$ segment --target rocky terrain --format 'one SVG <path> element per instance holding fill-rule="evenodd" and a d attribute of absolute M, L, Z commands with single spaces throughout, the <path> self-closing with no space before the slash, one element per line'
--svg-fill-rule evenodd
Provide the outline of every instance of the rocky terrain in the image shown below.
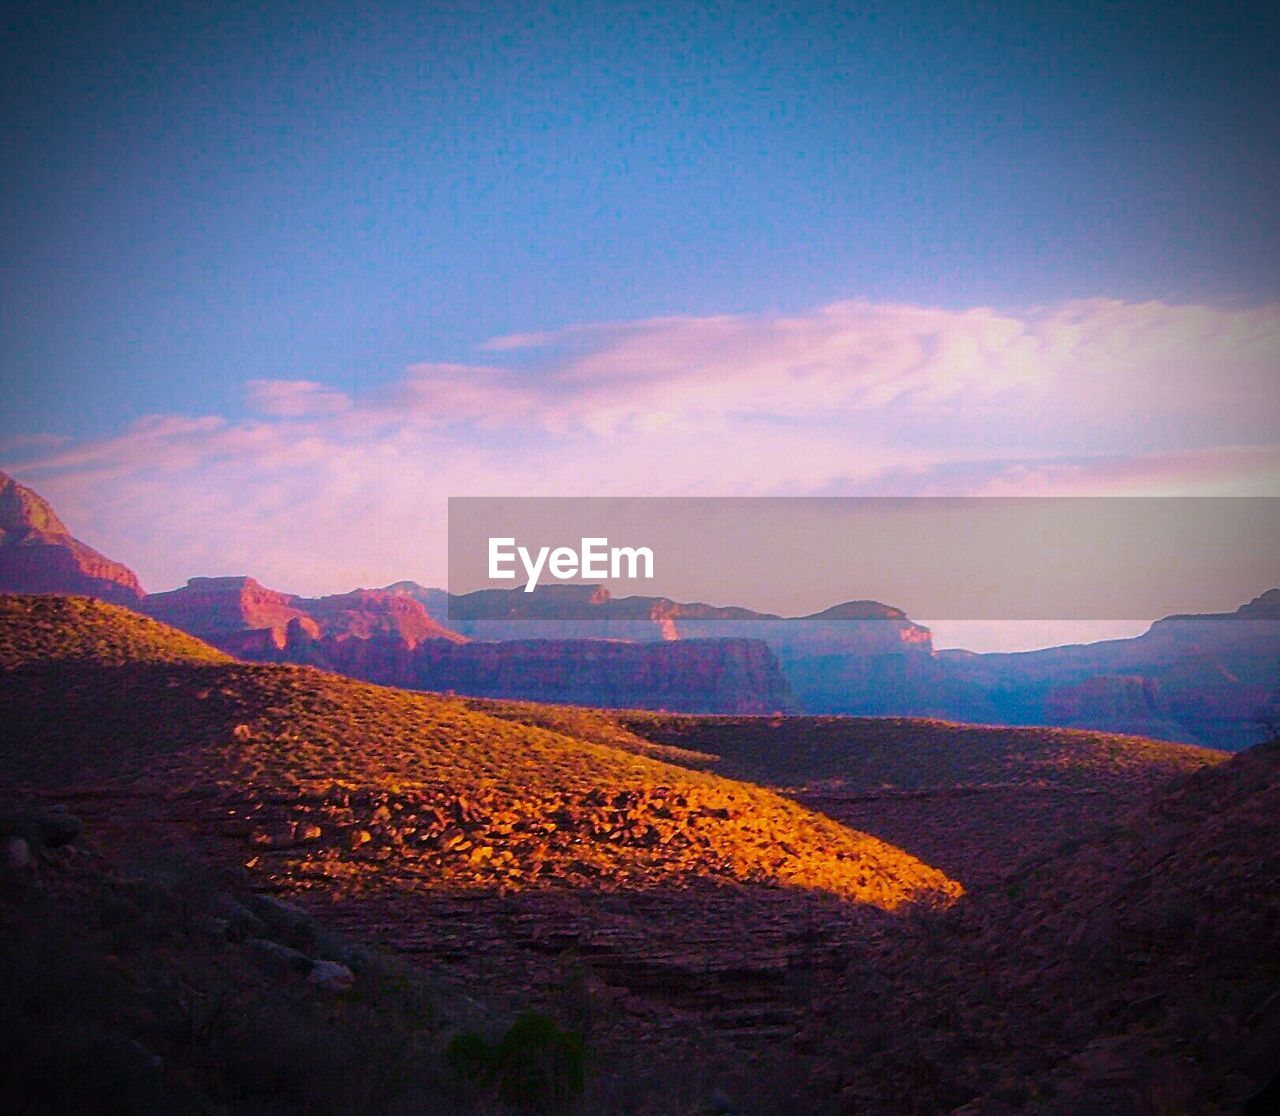
<path fill-rule="evenodd" d="M 764 713 L 794 710 L 797 702 L 768 645 L 757 639 L 720 638 L 666 643 L 629 643 L 601 640 L 533 640 L 473 643 L 460 646 L 437 643 L 423 646 L 416 657 L 412 685 L 421 689 L 454 691 L 473 696 L 516 697 L 532 700 L 617 708 L 675 709 L 696 712 Z"/>
<path fill-rule="evenodd" d="M 854 828 L 878 834 L 973 887 L 999 880 L 1023 863 L 1078 840 L 1115 821 L 1126 810 L 1174 776 L 1226 761 L 1222 752 L 1131 737 L 1053 728 L 1004 728 L 902 718 L 684 716 L 502 705 L 490 707 L 496 715 L 555 727 L 558 717 L 575 732 L 627 748 L 629 735 L 647 745 L 662 744 L 672 762 L 778 788 L 807 805 Z"/>
<path fill-rule="evenodd" d="M 240 663 L 182 633 L 124 610 L 84 599 L 13 597 L 0 599 L 0 811 L 6 855 L 0 922 L 5 972 L 24 972 L 5 1033 L 29 1083 L 49 1083 L 50 1050 L 126 1095 L 209 1101 L 225 1111 L 352 1111 L 324 1087 L 327 1060 L 353 1079 L 351 1102 L 392 1111 L 777 1112 L 1228 1112 L 1280 1064 L 1280 831 L 1280 752 L 1269 746 L 1236 756 L 1143 739 L 1061 729 L 999 729 L 906 719 L 684 716 L 444 697 L 384 689 L 301 666 Z M 537 1059 L 559 1091 L 522 1095 L 504 1058 L 515 1033 L 537 1035 Z M 64 969 L 99 998 L 39 996 Z M 59 969 L 32 954 L 37 940 L 58 941 Z M 579 1087 L 571 1053 L 584 1041 L 585 1074 Z M 156 874 L 155 849 L 185 865 Z"/>
<path fill-rule="evenodd" d="M 186 803 L 178 812 L 237 843 L 263 870 L 355 887 L 396 878 L 463 887 L 569 878 L 605 887 L 629 881 L 655 883 L 701 877 L 815 888 L 889 910 L 920 892 L 957 895 L 959 886 L 926 865 L 756 787 L 485 714 L 458 700 L 380 688 L 302 667 L 238 664 L 196 644 L 185 658 L 182 634 L 118 609 L 80 599 L 0 597 L 0 647 L 9 647 L 0 684 L 9 730 L 3 747 L 7 778 L 25 786 L 58 785 L 64 794 L 80 782 L 119 789 L 122 803 L 140 798 L 143 814 L 160 806 L 145 791 Z M 25 649 L 20 633 L 38 633 Z"/>

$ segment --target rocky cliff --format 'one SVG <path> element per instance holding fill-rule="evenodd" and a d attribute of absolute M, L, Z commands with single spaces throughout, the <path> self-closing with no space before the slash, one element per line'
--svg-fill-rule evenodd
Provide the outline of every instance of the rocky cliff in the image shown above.
<path fill-rule="evenodd" d="M 125 566 L 108 558 L 72 536 L 44 498 L 0 472 L 0 591 L 23 593 L 67 593 L 91 596 L 114 603 L 133 604 L 143 593 L 137 576 Z"/>
<path fill-rule="evenodd" d="M 944 651 L 937 657 L 946 675 L 968 695 L 985 695 L 994 721 L 1017 724 L 1057 724 L 1145 734 L 1164 739 L 1200 743 L 1235 750 L 1264 740 L 1265 731 L 1255 718 L 1280 685 L 1280 591 L 1272 589 L 1232 613 L 1179 615 L 1157 620 L 1143 636 L 1015 654 L 974 655 Z M 963 703 L 948 714 L 959 719 L 980 719 Z"/>
<path fill-rule="evenodd" d="M 251 577 L 196 577 L 189 579 L 186 586 L 172 591 L 148 595 L 140 605 L 141 611 L 161 621 L 210 641 L 245 632 L 272 630 L 282 634 L 292 620 L 304 618 L 305 613 L 294 605 L 295 597 L 263 586 Z"/>
<path fill-rule="evenodd" d="M 191 578 L 184 588 L 148 596 L 137 606 L 148 615 L 208 640 L 231 653 L 251 658 L 281 657 L 290 647 L 300 648 L 315 642 L 390 640 L 401 642 L 411 648 L 428 639 L 460 640 L 464 638 L 438 624 L 413 599 L 382 590 L 361 590 L 317 598 L 306 598 L 266 588 L 251 577 Z"/>
<path fill-rule="evenodd" d="M 770 712 L 795 707 L 795 699 L 765 643 L 742 638 L 629 643 L 593 639 L 525 640 L 473 643 L 431 617 L 418 599 L 390 590 L 364 590 L 318 598 L 305 598 L 270 590 L 249 577 L 191 579 L 185 588 L 145 598 L 138 607 L 154 617 L 196 635 L 233 655 L 250 660 L 307 664 L 375 683 L 430 690 L 451 690 L 468 695 L 513 698 L 616 707 L 666 708 L 692 712 Z"/>
<path fill-rule="evenodd" d="M 866 600 L 845 602 L 818 613 L 800 617 L 783 617 L 739 607 L 723 607 L 659 597 L 633 596 L 615 599 L 605 587 L 596 585 L 548 585 L 526 594 L 522 589 L 491 589 L 455 596 L 402 581 L 386 589 L 419 601 L 438 621 L 473 638 L 483 640 L 558 639 L 586 638 L 642 641 L 723 638 L 763 640 L 784 659 L 788 656 L 829 655 L 929 654 L 932 650 L 931 633 L 897 608 Z"/>
<path fill-rule="evenodd" d="M 688 712 L 765 713 L 794 710 L 797 704 L 772 652 L 764 642 L 747 638 L 633 643 L 598 640 L 530 640 L 453 644 L 437 641 L 421 645 L 416 652 L 415 679 L 418 688 L 475 695 L 616 708 L 668 709 Z"/>

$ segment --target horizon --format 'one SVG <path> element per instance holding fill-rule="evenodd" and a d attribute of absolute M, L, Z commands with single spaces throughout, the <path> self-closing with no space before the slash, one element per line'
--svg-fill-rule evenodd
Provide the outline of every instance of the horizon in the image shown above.
<path fill-rule="evenodd" d="M 193 5 L 17 11 L 2 45 L 6 189 L 0 220 L 8 267 L 0 278 L 1 468 L 48 499 L 77 535 L 158 587 L 229 568 L 309 596 L 405 579 L 445 585 L 445 501 L 452 496 L 1280 496 L 1280 229 L 1270 197 L 1280 173 L 1280 80 L 1269 60 L 1280 22 L 1273 6 L 1084 9 L 1063 3 L 1017 13 L 736 4 L 716 13 L 499 5 L 481 11 L 387 3 L 354 12 L 335 5 L 212 13 Z M 1013 651 L 1038 635 L 983 633 Z"/>

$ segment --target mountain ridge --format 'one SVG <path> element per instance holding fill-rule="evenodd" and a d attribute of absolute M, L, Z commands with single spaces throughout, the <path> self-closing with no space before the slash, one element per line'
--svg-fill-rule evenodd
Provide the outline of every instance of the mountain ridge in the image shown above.
<path fill-rule="evenodd" d="M 855 599 L 803 617 L 782 617 L 745 608 L 640 596 L 616 598 L 600 585 L 546 586 L 529 595 L 520 590 L 485 590 L 459 597 L 409 581 L 313 598 L 267 588 L 251 577 L 193 577 L 180 589 L 146 595 L 132 572 L 77 541 L 39 494 L 0 473 L 0 590 L 82 593 L 129 605 L 248 660 L 310 664 L 374 682 L 421 688 L 468 689 L 482 697 L 575 701 L 571 679 L 579 679 L 578 701 L 650 707 L 659 702 L 645 692 L 657 676 L 681 709 L 695 711 L 924 716 L 981 723 L 1050 724 L 1138 733 L 1238 750 L 1265 735 L 1257 714 L 1280 700 L 1280 589 L 1269 589 L 1229 614 L 1170 614 L 1136 638 L 1012 653 L 934 651 L 930 631 L 893 606 Z M 629 651 L 601 650 L 601 641 L 631 645 Z M 754 645 L 763 644 L 776 662 L 770 666 Z M 490 683 L 495 672 L 506 680 L 498 691 Z"/>

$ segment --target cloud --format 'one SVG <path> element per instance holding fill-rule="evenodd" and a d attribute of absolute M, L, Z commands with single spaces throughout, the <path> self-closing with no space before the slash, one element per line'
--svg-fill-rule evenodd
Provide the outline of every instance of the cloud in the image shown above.
<path fill-rule="evenodd" d="M 1232 446 L 1129 457 L 1110 457 L 1071 462 L 1049 462 L 1013 465 L 1001 470 L 976 487 L 974 495 L 991 496 L 1280 496 L 1280 446 Z"/>
<path fill-rule="evenodd" d="M 626 426 L 658 413 L 669 421 L 748 416 L 818 420 L 889 412 L 929 420 L 1016 416 L 1084 418 L 1131 426 L 1137 414 L 1195 423 L 1242 419 L 1244 406 L 1259 408 L 1258 421 L 1280 419 L 1274 380 L 1280 344 L 1280 315 L 1274 306 L 1240 310 L 1089 299 L 1015 314 L 982 308 L 956 311 L 860 301 L 840 302 L 797 316 L 664 317 L 636 322 L 578 326 L 552 333 L 497 338 L 486 346 L 491 352 L 516 353 L 542 375 L 526 377 L 523 400 L 548 423 L 576 423 L 599 432 Z"/>
<path fill-rule="evenodd" d="M 150 589 L 168 588 L 192 574 L 249 572 L 283 588 L 317 593 L 411 577 L 435 583 L 445 580 L 445 501 L 449 495 L 1150 494 L 1280 494 L 1280 393 L 1275 390 L 1280 317 L 1275 306 L 1244 309 L 1088 300 L 1013 312 L 981 308 L 962 311 L 848 300 L 795 315 L 724 315 L 576 325 L 557 331 L 498 338 L 486 344 L 483 363 L 416 363 L 396 382 L 353 394 L 310 380 L 258 380 L 245 385 L 250 417 L 152 415 L 113 437 L 87 442 L 10 441 L 3 466 L 47 495 L 86 541 L 136 567 Z"/>
<path fill-rule="evenodd" d="M 349 409 L 353 403 L 347 394 L 313 381 L 299 380 L 252 380 L 245 385 L 252 410 L 261 415 L 290 418 L 337 414 Z"/>

